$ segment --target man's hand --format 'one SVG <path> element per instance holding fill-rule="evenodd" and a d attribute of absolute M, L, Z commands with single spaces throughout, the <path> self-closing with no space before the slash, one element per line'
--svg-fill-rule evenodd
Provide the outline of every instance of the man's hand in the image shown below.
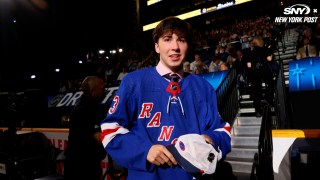
<path fill-rule="evenodd" d="M 267 61 L 272 61 L 272 55 L 268 55 L 270 56 L 267 56 Z"/>
<path fill-rule="evenodd" d="M 252 66 L 251 62 L 247 62 L 247 67 L 249 68 L 253 67 Z"/>
<path fill-rule="evenodd" d="M 204 135 L 203 133 L 202 137 L 203 136 L 206 142 L 212 145 L 214 145 L 213 142 L 213 141 L 208 135 Z"/>
<path fill-rule="evenodd" d="M 167 164 L 168 166 L 172 167 L 173 165 L 177 165 L 177 163 L 172 154 L 169 152 L 165 146 L 157 144 L 158 145 L 152 145 L 150 149 L 147 156 L 147 159 L 149 162 L 158 166 Z"/>

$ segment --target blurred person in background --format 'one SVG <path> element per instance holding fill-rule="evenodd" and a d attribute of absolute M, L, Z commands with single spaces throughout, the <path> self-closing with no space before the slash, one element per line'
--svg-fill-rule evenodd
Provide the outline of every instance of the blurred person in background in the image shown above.
<path fill-rule="evenodd" d="M 184 61 L 183 68 L 184 72 L 191 73 L 193 73 L 190 68 L 190 62 L 186 61 L 185 63 Z"/>
<path fill-rule="evenodd" d="M 216 55 L 212 58 L 212 62 L 211 60 L 209 67 L 209 72 L 215 72 L 220 71 L 227 70 L 229 69 L 225 62 L 224 63 L 218 55 Z"/>
<path fill-rule="evenodd" d="M 261 102 L 264 96 L 264 100 L 271 105 L 273 105 L 274 99 L 274 95 L 275 81 L 273 73 L 271 69 L 267 63 L 272 61 L 272 53 L 270 49 L 266 48 L 262 37 L 256 36 L 252 41 L 252 46 L 253 48 L 248 59 L 247 66 L 250 71 L 251 71 L 249 80 L 250 79 L 252 80 L 253 92 L 253 102 L 257 118 L 262 116 L 262 111 Z M 266 89 L 265 95 L 263 96 L 262 85 L 263 81 L 265 83 Z"/>
<path fill-rule="evenodd" d="M 315 45 L 312 45 L 308 42 L 310 41 L 308 37 L 304 37 L 303 40 L 303 46 L 299 48 L 296 54 L 296 58 L 297 60 L 308 57 L 317 57 L 318 55 L 318 50 L 317 50 Z"/>
<path fill-rule="evenodd" d="M 203 73 L 208 72 L 208 66 L 202 62 L 201 57 L 202 56 L 198 53 L 197 52 L 194 56 L 194 60 L 195 61 L 191 62 L 190 67 L 191 71 L 195 74 L 199 74 Z"/>
<path fill-rule="evenodd" d="M 64 174 L 65 179 L 101 180 L 102 176 L 102 172 L 101 161 L 106 157 L 106 153 L 101 142 L 100 134 L 101 134 L 100 122 L 105 117 L 105 110 L 101 104 L 101 102 L 105 96 L 104 80 L 96 76 L 88 76 L 82 81 L 81 88 L 83 93 L 72 111 L 70 116 L 68 141 L 65 153 L 66 159 L 65 161 Z"/>

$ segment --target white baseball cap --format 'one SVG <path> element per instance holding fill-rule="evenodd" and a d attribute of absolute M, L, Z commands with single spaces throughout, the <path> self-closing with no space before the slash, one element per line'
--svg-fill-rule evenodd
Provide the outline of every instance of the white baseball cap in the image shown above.
<path fill-rule="evenodd" d="M 216 150 L 213 145 L 210 144 L 205 141 L 204 137 L 198 134 L 187 134 L 179 137 L 175 144 L 167 145 L 167 149 L 171 152 L 178 163 L 183 169 L 192 174 L 197 174 L 201 173 L 202 175 L 207 174 L 213 174 L 216 169 L 217 163 L 222 157 L 222 153 L 220 150 Z"/>

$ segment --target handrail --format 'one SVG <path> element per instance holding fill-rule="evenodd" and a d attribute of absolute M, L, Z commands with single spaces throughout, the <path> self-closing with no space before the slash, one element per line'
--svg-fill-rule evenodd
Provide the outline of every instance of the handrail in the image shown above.
<path fill-rule="evenodd" d="M 273 123 L 273 127 L 276 129 L 280 129 L 278 128 L 285 129 L 290 128 L 290 121 L 288 115 L 289 115 L 288 111 L 288 107 L 286 87 L 285 81 L 284 72 L 283 60 L 279 60 L 280 69 L 275 83 L 275 108 L 276 118 L 274 122 Z"/>
<path fill-rule="evenodd" d="M 274 179 L 273 170 L 273 165 L 272 161 L 273 157 L 272 155 L 273 151 L 272 136 L 272 122 L 271 107 L 268 105 L 264 105 L 263 110 L 263 114 L 262 121 L 259 138 L 258 147 L 258 154 L 256 153 L 254 158 L 255 160 L 252 170 L 251 177 L 251 179 L 262 180 L 272 180 Z M 255 174 L 255 179 L 254 177 Z"/>
<path fill-rule="evenodd" d="M 277 47 L 278 58 L 277 61 L 280 67 L 279 70 L 276 80 L 275 89 L 275 106 L 276 118 L 274 122 L 273 123 L 273 127 L 277 129 L 280 128 L 284 129 L 289 128 L 291 128 L 290 120 L 288 118 L 288 112 L 287 97 L 285 80 L 284 71 L 283 59 L 280 58 L 280 53 L 279 51 L 280 47 Z M 283 53 L 285 52 L 286 46 L 284 42 L 284 36 L 289 36 L 286 34 L 282 33 L 281 36 L 282 45 Z"/>
<path fill-rule="evenodd" d="M 238 102 L 237 85 L 236 87 L 237 79 L 236 80 L 237 76 L 235 69 L 230 69 L 228 73 L 223 80 L 216 90 L 217 95 L 218 109 L 221 116 L 224 120 L 230 124 L 233 124 L 233 122 L 238 112 L 239 105 Z"/>

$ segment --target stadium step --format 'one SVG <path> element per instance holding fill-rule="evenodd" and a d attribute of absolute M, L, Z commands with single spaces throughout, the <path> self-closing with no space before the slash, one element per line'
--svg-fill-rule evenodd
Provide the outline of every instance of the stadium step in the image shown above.
<path fill-rule="evenodd" d="M 258 151 L 259 136 L 260 132 L 262 117 L 255 117 L 255 110 L 253 106 L 252 98 L 250 95 L 252 92 L 252 88 L 249 86 L 242 91 L 243 95 L 240 96 L 240 103 L 239 101 L 240 108 L 237 116 L 232 126 L 231 135 L 231 142 L 232 148 L 231 152 L 227 154 L 226 161 L 230 163 L 233 169 L 234 174 L 238 177 L 238 180 L 249 180 L 251 176 L 254 160 L 254 156 Z M 298 35 L 294 28 L 286 30 L 283 40 L 284 40 L 284 47 L 280 43 L 278 52 L 275 52 L 274 55 L 275 59 L 280 61 L 281 60 L 283 64 L 283 70 L 286 81 L 286 84 L 288 84 L 289 70 L 288 66 L 289 62 L 295 58 L 296 50 L 296 44 Z M 274 113 L 274 108 L 272 110 Z"/>

